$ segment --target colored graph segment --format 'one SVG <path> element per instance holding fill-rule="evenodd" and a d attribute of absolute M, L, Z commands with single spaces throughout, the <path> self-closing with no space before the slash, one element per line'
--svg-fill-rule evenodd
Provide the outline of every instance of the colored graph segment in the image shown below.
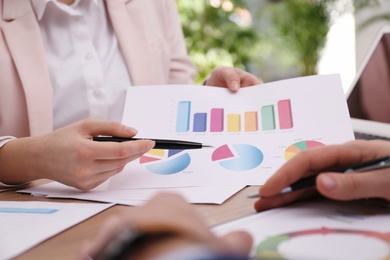
<path fill-rule="evenodd" d="M 210 131 L 213 132 L 222 132 L 224 129 L 224 109 L 222 108 L 214 108 L 212 109 L 211 110 L 211 114 Z"/>
<path fill-rule="evenodd" d="M 204 132 L 206 131 L 207 123 L 207 113 L 195 113 L 194 116 L 193 128 L 193 132 Z"/>
<path fill-rule="evenodd" d="M 190 120 L 191 102 L 189 101 L 180 101 L 178 104 L 178 110 L 176 122 L 176 131 L 179 132 L 188 132 L 189 130 Z"/>
<path fill-rule="evenodd" d="M 292 116 L 291 103 L 289 99 L 285 99 L 287 100 L 281 100 L 277 102 L 279 117 L 279 125 L 280 129 L 289 129 L 293 127 L 293 121 Z"/>
<path fill-rule="evenodd" d="M 256 111 L 248 111 L 250 112 L 245 112 L 244 116 L 245 128 L 245 132 L 253 132 L 258 130 L 258 115 Z"/>
<path fill-rule="evenodd" d="M 162 150 L 152 149 L 147 153 L 143 156 L 140 157 L 139 163 L 144 165 L 149 171 L 156 174 L 165 175 L 175 174 L 180 172 L 186 169 L 190 165 L 191 161 L 190 155 L 186 152 L 182 150 Z"/>
<path fill-rule="evenodd" d="M 256 147 L 251 145 L 245 144 L 236 144 L 231 146 L 225 145 L 219 147 L 213 152 L 212 157 L 212 161 L 217 162 L 221 166 L 226 169 L 233 171 L 244 171 L 253 169 L 259 166 L 262 162 L 264 157 L 262 152 Z"/>
<path fill-rule="evenodd" d="M 291 259 L 287 256 L 286 256 L 279 252 L 280 247 L 283 243 L 291 241 L 292 239 L 304 236 L 321 235 L 325 238 L 329 235 L 352 235 L 363 236 L 380 240 L 384 242 L 390 251 L 390 234 L 364 230 L 335 229 L 323 227 L 318 229 L 305 230 L 288 233 L 270 237 L 259 243 L 256 247 L 255 257 L 259 259 Z M 384 257 L 380 259 L 386 260 L 390 259 L 390 254 L 389 253 Z M 326 250 L 331 250 L 330 248 L 326 247 Z M 337 252 L 335 252 L 334 256 L 337 256 Z M 349 245 L 351 248 L 355 248 L 353 246 Z"/>
<path fill-rule="evenodd" d="M 269 106 L 264 106 L 261 108 L 262 124 L 262 129 L 265 130 L 273 130 L 276 128 L 275 119 L 274 106 L 272 105 L 267 105 Z"/>
<path fill-rule="evenodd" d="M 221 146 L 217 149 L 215 151 L 212 155 L 212 161 L 216 161 L 226 159 L 235 157 L 234 156 L 234 155 L 230 149 L 228 145 L 224 145 L 222 146 Z"/>
<path fill-rule="evenodd" d="M 58 211 L 57 209 L 45 208 L 26 208 L 8 207 L 0 207 L 0 213 L 16 213 L 35 214 L 52 214 Z"/>
<path fill-rule="evenodd" d="M 227 131 L 230 132 L 240 132 L 241 129 L 240 126 L 241 125 L 240 114 L 228 114 L 227 125 Z"/>
<path fill-rule="evenodd" d="M 320 142 L 312 140 L 304 140 L 306 141 L 301 141 L 293 144 L 288 147 L 285 151 L 284 153 L 284 157 L 287 161 L 288 160 L 290 159 L 302 151 L 305 150 L 317 147 L 324 146 L 324 144 Z"/>

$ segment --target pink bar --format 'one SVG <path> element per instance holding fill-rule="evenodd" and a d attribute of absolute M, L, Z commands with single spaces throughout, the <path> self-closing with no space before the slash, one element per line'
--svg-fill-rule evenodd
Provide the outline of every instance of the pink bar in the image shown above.
<path fill-rule="evenodd" d="M 279 125 L 280 129 L 289 129 L 293 127 L 292 113 L 291 108 L 291 104 L 289 99 L 285 99 L 287 100 L 280 100 L 277 105 L 278 107 L 279 121 Z"/>
<path fill-rule="evenodd" d="M 224 109 L 222 108 L 213 108 L 212 110 L 211 108 L 210 127 L 210 131 L 213 132 L 222 132 L 223 130 L 224 120 Z"/>

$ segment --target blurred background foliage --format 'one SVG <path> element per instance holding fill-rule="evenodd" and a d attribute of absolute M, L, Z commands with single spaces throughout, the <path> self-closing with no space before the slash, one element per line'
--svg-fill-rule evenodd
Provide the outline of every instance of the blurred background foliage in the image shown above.
<path fill-rule="evenodd" d="M 321 56 L 321 52 L 326 42 L 326 37 L 332 23 L 342 14 L 346 12 L 355 12 L 370 7 L 376 7 L 380 4 L 379 0 L 354 0 L 350 1 L 340 0 L 195 0 L 176 0 L 178 7 L 189 54 L 197 67 L 198 73 L 196 81 L 200 83 L 211 71 L 216 66 L 221 65 L 238 67 L 257 75 L 267 82 L 287 78 L 298 76 L 312 75 L 317 73 L 317 65 Z"/>
<path fill-rule="evenodd" d="M 188 50 L 191 57 L 198 69 L 198 82 L 205 78 L 216 65 L 234 66 L 245 70 L 249 70 L 248 66 L 252 60 L 256 43 L 259 39 L 260 35 L 256 29 L 250 24 L 244 24 L 244 20 L 240 20 L 240 16 L 251 16 L 244 1 L 240 0 L 223 1 L 193 0 L 177 0 L 178 7 Z"/>

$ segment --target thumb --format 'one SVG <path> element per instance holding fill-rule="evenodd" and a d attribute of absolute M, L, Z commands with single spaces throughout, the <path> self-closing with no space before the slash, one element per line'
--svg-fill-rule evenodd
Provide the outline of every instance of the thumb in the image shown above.
<path fill-rule="evenodd" d="M 390 198 L 389 189 L 390 181 L 389 174 L 384 171 L 375 172 L 340 174 L 328 173 L 320 174 L 317 178 L 316 182 L 318 191 L 323 195 L 329 198 L 339 200 L 351 200 L 355 199 L 379 197 L 384 198 Z"/>
<path fill-rule="evenodd" d="M 221 238 L 223 243 L 225 244 L 225 246 L 229 251 L 231 253 L 239 255 L 243 255 L 247 256 L 250 252 L 252 247 L 253 242 L 253 238 L 252 237 L 248 232 L 242 231 L 234 231 L 225 235 Z"/>

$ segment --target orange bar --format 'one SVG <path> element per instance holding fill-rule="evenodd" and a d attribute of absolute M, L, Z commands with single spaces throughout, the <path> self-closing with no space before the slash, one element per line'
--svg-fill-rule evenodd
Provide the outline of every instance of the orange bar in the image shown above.
<path fill-rule="evenodd" d="M 255 111 L 251 112 L 245 112 L 244 116 L 245 120 L 245 131 L 248 132 L 253 132 L 258 130 L 258 119 L 257 112 Z"/>

